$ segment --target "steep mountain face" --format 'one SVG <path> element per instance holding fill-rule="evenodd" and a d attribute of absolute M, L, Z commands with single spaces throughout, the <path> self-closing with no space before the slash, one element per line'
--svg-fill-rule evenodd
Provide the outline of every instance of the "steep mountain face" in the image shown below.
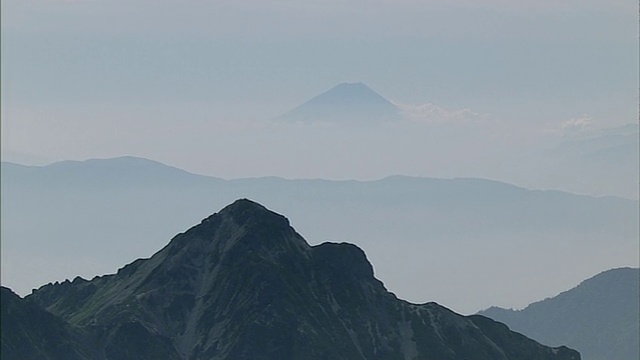
<path fill-rule="evenodd" d="M 290 226 L 287 219 L 249 200 L 238 200 L 189 230 L 174 237 L 167 246 L 150 258 L 137 260 L 112 275 L 97 277 L 90 281 L 77 278 L 72 282 L 49 284 L 33 292 L 25 301 L 47 310 L 73 327 L 90 335 L 98 355 L 94 359 L 438 359 L 579 359 L 579 353 L 564 347 L 548 348 L 511 331 L 506 326 L 482 316 L 460 316 L 435 303 L 416 305 L 399 300 L 374 277 L 372 268 L 361 249 L 349 244 L 326 243 L 312 247 Z"/>
<path fill-rule="evenodd" d="M 640 358 L 640 332 L 639 328 L 640 318 L 640 270 L 636 268 L 620 268 L 603 272 L 585 281 L 578 286 L 555 297 L 532 304 L 523 310 L 517 311 L 493 307 L 479 313 L 504 323 L 514 330 L 522 333 L 548 345 L 565 344 L 579 350 L 585 360 L 603 360 L 607 359 L 634 360 Z"/>
<path fill-rule="evenodd" d="M 400 111 L 396 106 L 363 83 L 343 83 L 311 99 L 303 104 L 284 114 L 277 119 L 294 122 L 318 122 L 341 123 L 357 122 L 358 123 L 385 120 L 393 120 L 398 118 Z"/>

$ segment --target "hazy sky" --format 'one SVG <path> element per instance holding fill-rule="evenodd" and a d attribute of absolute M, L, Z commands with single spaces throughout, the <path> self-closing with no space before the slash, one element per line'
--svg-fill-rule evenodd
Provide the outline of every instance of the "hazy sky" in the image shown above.
<path fill-rule="evenodd" d="M 530 188 L 549 188 L 596 195 L 617 195 L 638 199 L 638 160 L 636 138 L 621 136 L 600 154 L 592 143 L 575 143 L 559 152 L 548 152 L 557 145 L 603 129 L 638 122 L 638 4 L 636 0 L 366 0 L 216 0 L 2 0 L 1 99 L 2 157 L 37 164 L 67 159 L 106 158 L 127 155 L 145 157 L 197 173 L 226 178 L 277 176 L 289 178 L 376 179 L 392 175 L 436 177 L 480 177 L 504 181 Z M 271 120 L 342 82 L 363 82 L 405 111 L 406 120 L 357 128 L 325 124 L 282 124 Z M 554 162 L 554 154 L 570 154 L 584 148 L 597 157 L 570 157 Z M 412 249 L 398 246 L 399 259 Z M 478 252 L 468 251 L 462 256 L 475 256 Z M 380 246 L 379 254 L 390 255 Z"/>
<path fill-rule="evenodd" d="M 637 2 L 629 0 L 583 1 L 466 1 L 356 0 L 294 1 L 2 0 L 2 151 L 38 161 L 131 155 L 147 157 L 201 173 L 223 177 L 275 175 L 290 177 L 371 178 L 399 173 L 420 176 L 486 175 L 468 168 L 483 159 L 525 148 L 530 143 L 574 128 L 614 126 L 637 121 L 638 75 Z M 339 134 L 331 129 L 286 129 L 268 121 L 341 82 L 363 82 L 410 113 L 415 121 L 392 131 Z M 467 172 L 442 168 L 454 162 Z M 425 161 L 421 154 L 441 153 Z"/>

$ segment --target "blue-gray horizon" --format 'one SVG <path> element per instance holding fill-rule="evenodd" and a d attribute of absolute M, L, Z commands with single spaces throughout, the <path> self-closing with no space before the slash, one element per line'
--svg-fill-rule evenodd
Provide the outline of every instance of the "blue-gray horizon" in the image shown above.
<path fill-rule="evenodd" d="M 427 178 L 489 178 L 528 189 L 557 190 L 594 197 L 616 196 L 637 201 L 639 173 L 638 130 L 638 4 L 629 0 L 506 1 L 320 0 L 297 2 L 279 0 L 199 1 L 3 0 L 0 27 L 2 36 L 0 110 L 2 160 L 41 165 L 56 161 L 133 156 L 150 159 L 194 173 L 228 179 L 274 176 L 289 179 L 373 180 L 399 175 Z M 629 255 L 638 245 L 630 234 L 637 228 L 637 212 L 629 211 L 628 231 L 617 238 L 621 247 L 606 247 L 609 233 L 586 231 L 593 218 L 574 228 L 570 243 L 562 243 L 563 231 L 554 234 L 556 242 L 523 260 L 534 262 L 528 283 L 537 283 L 538 266 L 550 255 L 560 265 L 574 246 L 581 249 L 584 267 L 594 258 L 605 263 L 602 251 L 611 251 L 609 265 Z M 33 230 L 31 247 L 10 261 L 21 263 L 51 229 L 32 229 L 25 217 L 15 220 L 10 239 L 3 236 L 3 267 L 9 244 L 19 245 L 21 237 Z M 370 246 L 377 260 L 392 257 L 385 271 L 391 273 L 414 253 L 409 245 L 390 250 L 382 239 Z M 514 253 L 550 238 L 532 224 L 530 237 L 498 233 L 501 246 Z M 471 270 L 465 266 L 478 253 L 493 255 L 471 235 L 463 234 L 456 273 L 461 279 Z M 347 82 L 360 86 L 340 88 L 356 92 L 325 97 L 305 108 L 304 117 L 282 122 L 280 117 Z M 556 224 L 582 211 L 577 202 L 549 222 Z M 484 263 L 488 282 L 505 268 Z M 31 205 L 16 194 L 14 200 L 29 215 Z M 415 279 L 402 275 L 398 281 L 410 289 Z M 406 215 L 420 225 L 422 219 L 407 206 Z M 384 224 L 386 207 L 372 212 Z M 304 203 L 285 215 L 305 214 Z M 378 111 L 394 115 L 367 122 Z M 103 236 L 117 236 L 118 225 L 104 231 Z M 2 207 L 9 206 L 6 188 L 3 181 Z M 588 252 L 580 244 L 586 238 L 595 250 Z M 188 201 L 205 201 L 196 193 L 189 193 Z M 84 265 L 88 268 L 94 260 L 89 250 Z M 443 245 L 452 243 L 447 233 L 439 239 Z M 43 215 L 54 230 L 61 224 Z M 89 221 L 101 216 L 83 210 Z M 579 274 L 566 272 L 561 275 L 576 280 Z M 116 195 L 98 199 L 109 205 Z M 366 121 L 351 122 L 354 113 Z M 149 246 L 137 253 L 149 256 Z M 26 263 L 27 271 L 42 272 Z M 452 299 L 464 298 L 464 294 L 450 294 Z M 49 261 L 55 266 L 65 255 Z M 357 228 L 343 225 L 357 236 Z M 63 242 L 80 239 L 60 236 Z M 437 220 L 438 210 L 427 214 Z M 175 203 L 186 206 L 176 194 Z M 527 209 L 527 202 L 513 208 Z M 440 249 L 441 258 L 451 253 Z M 523 243 L 515 247 L 514 237 Z"/>

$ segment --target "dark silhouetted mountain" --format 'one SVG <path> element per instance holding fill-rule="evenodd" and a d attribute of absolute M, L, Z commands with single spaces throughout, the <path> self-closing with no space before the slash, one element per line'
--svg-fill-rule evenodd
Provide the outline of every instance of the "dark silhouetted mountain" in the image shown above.
<path fill-rule="evenodd" d="M 312 359 L 518 359 L 522 360 L 579 359 L 578 353 L 565 347 L 549 348 L 511 331 L 504 325 L 482 316 L 461 316 L 435 303 L 416 305 L 397 299 L 374 276 L 373 269 L 362 250 L 353 245 L 344 243 L 326 243 L 311 247 L 290 225 L 286 218 L 250 200 L 238 200 L 185 232 L 174 237 L 167 246 L 148 259 L 140 259 L 122 268 L 115 274 L 83 280 L 45 285 L 31 294 L 26 299 L 92 336 L 95 359 Z"/>
<path fill-rule="evenodd" d="M 413 302 L 437 301 L 469 315 L 492 305 L 519 307 L 566 289 L 604 268 L 631 266 L 637 263 L 638 202 L 614 197 L 596 198 L 555 191 L 534 191 L 499 182 L 480 179 L 443 179 L 396 176 L 373 181 L 288 180 L 279 177 L 227 180 L 196 175 L 155 162 L 136 158 L 118 158 L 30 167 L 1 163 L 2 281 L 23 297 L 44 283 L 104 274 L 139 257 L 145 257 L 164 245 L 164 240 L 193 225 L 193 219 L 205 218 L 213 208 L 220 208 L 238 198 L 249 197 L 280 213 L 290 214 L 297 227 L 311 244 L 348 241 L 367 249 L 367 254 L 376 264 L 376 273 L 393 292 Z M 459 296 L 459 288 L 473 289 L 474 297 Z M 440 273 L 446 273 L 449 281 L 441 282 Z M 574 261 L 565 260 L 569 252 Z"/>
<path fill-rule="evenodd" d="M 343 83 L 309 100 L 276 119 L 293 122 L 323 122 L 332 123 L 369 122 L 398 119 L 399 109 L 389 101 L 362 83 Z"/>
<path fill-rule="evenodd" d="M 506 324 L 512 329 L 548 345 L 565 344 L 579 350 L 585 360 L 635 360 L 640 358 L 640 270 L 636 268 L 620 268 L 603 272 L 583 282 L 578 286 L 555 297 L 531 304 L 527 308 L 517 311 L 493 307 L 479 313 Z"/>

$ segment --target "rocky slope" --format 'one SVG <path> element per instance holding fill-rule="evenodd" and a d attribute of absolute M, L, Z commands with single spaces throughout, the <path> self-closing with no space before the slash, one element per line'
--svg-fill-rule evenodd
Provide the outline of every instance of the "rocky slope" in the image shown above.
<path fill-rule="evenodd" d="M 549 348 L 511 331 L 504 325 L 482 316 L 461 316 L 435 303 L 415 305 L 398 299 L 376 279 L 363 251 L 351 244 L 326 243 L 312 247 L 290 226 L 287 219 L 249 200 L 238 200 L 189 230 L 174 237 L 169 244 L 149 259 L 140 259 L 119 270 L 116 274 L 97 277 L 89 281 L 81 279 L 43 286 L 23 300 L 31 306 L 37 306 L 53 314 L 92 342 L 93 359 L 437 359 L 580 359 L 578 353 L 565 347 Z"/>
<path fill-rule="evenodd" d="M 66 359 L 71 360 L 88 359 L 93 355 L 89 349 L 90 342 L 81 330 L 70 325 L 48 312 L 21 298 L 6 287 L 0 287 L 0 315 L 1 333 L 0 340 L 1 346 L 0 359 Z"/>

